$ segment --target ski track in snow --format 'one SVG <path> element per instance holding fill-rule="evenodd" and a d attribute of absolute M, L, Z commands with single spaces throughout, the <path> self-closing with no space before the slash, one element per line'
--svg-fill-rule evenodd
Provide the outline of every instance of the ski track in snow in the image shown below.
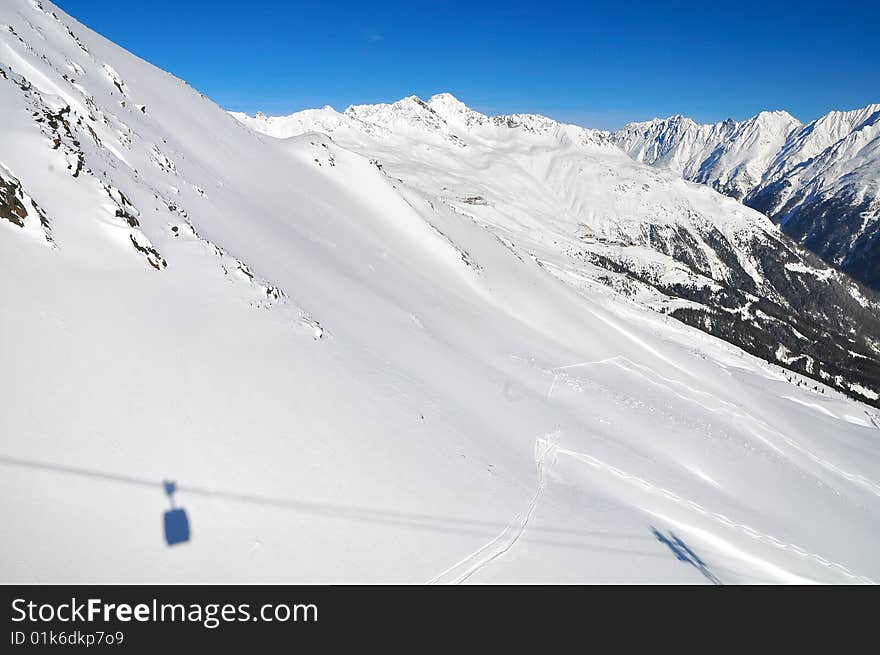
<path fill-rule="evenodd" d="M 659 486 L 588 454 L 558 447 L 559 432 L 536 440 L 535 448 L 537 472 L 537 486 L 526 511 L 517 515 L 496 537 L 430 580 L 427 584 L 461 584 L 512 549 L 525 532 L 545 486 L 544 473 L 545 463 L 549 456 L 565 455 L 634 485 L 652 495 L 661 497 L 758 541 L 795 554 L 841 574 L 851 581 L 867 584 L 877 584 L 872 579 L 854 572 L 842 564 L 835 562 L 795 544 L 788 543 L 705 507 L 670 490 Z M 755 556 L 735 548 L 729 548 L 750 560 L 758 560 Z M 766 565 L 778 570 L 780 574 L 795 575 L 780 567 L 760 560 Z M 664 516 L 642 506 L 643 511 L 659 517 Z M 685 525 L 678 523 L 679 527 L 687 529 Z"/>
<path fill-rule="evenodd" d="M 667 489 L 658 486 L 640 477 L 626 472 L 612 465 L 606 463 L 588 454 L 561 448 L 552 444 L 547 444 L 546 449 L 556 454 L 563 454 L 585 463 L 594 468 L 609 473 L 638 487 L 650 494 L 660 496 L 676 504 L 692 510 L 721 524 L 744 534 L 753 539 L 796 554 L 842 574 L 851 580 L 867 584 L 877 584 L 873 580 L 852 571 L 844 565 L 834 562 L 794 544 L 787 543 L 771 535 L 763 533 L 747 525 L 739 523 L 720 513 L 713 511 L 694 501 L 685 498 Z"/>
<path fill-rule="evenodd" d="M 669 379 L 646 366 L 638 364 L 623 356 L 613 356 L 602 360 L 574 364 L 553 368 L 554 376 L 546 397 L 550 398 L 560 373 L 564 370 L 588 365 L 610 364 L 641 377 L 651 384 L 665 389 L 683 400 L 697 404 L 710 411 L 725 414 L 739 421 L 746 421 L 782 440 L 785 444 L 803 455 L 812 462 L 846 480 L 867 489 L 880 498 L 880 485 L 863 475 L 845 471 L 833 463 L 819 456 L 795 440 L 763 421 L 740 411 L 737 405 L 721 399 L 709 393 L 695 389 L 680 381 Z M 694 394 L 709 398 L 721 404 L 721 407 L 711 407 L 691 396 L 684 395 L 673 388 L 673 384 L 684 388 Z M 767 438 L 754 430 L 749 430 L 753 435 L 780 455 L 785 456 L 784 452 Z M 781 396 L 789 400 L 821 410 L 833 418 L 840 418 L 823 408 L 795 399 L 789 396 Z M 631 367 L 622 363 L 628 362 Z"/>
<path fill-rule="evenodd" d="M 537 439 L 535 446 L 535 455 L 537 471 L 537 481 L 536 488 L 526 511 L 518 515 L 492 540 L 430 580 L 427 584 L 460 584 L 466 581 L 474 574 L 509 551 L 514 546 L 525 531 L 545 486 L 543 473 L 546 457 L 554 448 L 558 433 L 554 433 L 547 439 Z"/>

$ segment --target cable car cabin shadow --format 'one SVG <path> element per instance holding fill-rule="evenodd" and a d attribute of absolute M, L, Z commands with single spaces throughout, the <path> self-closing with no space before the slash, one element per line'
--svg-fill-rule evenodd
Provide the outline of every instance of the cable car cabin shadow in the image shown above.
<path fill-rule="evenodd" d="M 180 508 L 175 508 L 164 512 L 164 526 L 165 540 L 169 546 L 187 542 L 190 540 L 190 530 L 188 518 L 184 509 Z"/>

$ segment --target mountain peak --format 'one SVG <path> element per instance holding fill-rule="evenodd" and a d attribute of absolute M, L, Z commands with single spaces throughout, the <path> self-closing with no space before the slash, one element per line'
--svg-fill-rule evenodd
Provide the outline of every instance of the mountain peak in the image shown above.
<path fill-rule="evenodd" d="M 442 92 L 433 95 L 428 99 L 428 104 L 435 105 L 443 105 L 454 106 L 463 109 L 469 109 L 464 103 L 451 93 L 447 92 Z"/>
<path fill-rule="evenodd" d="M 802 123 L 788 112 L 784 110 L 765 110 L 760 112 L 750 119 L 753 122 L 762 125 L 779 125 L 796 127 L 801 125 Z"/>
<path fill-rule="evenodd" d="M 797 239 L 809 239 L 818 255 L 874 288 L 880 288 L 880 276 L 877 272 L 880 243 L 875 237 L 880 223 L 873 220 L 878 208 L 877 181 L 880 177 L 880 165 L 876 153 L 880 152 L 880 104 L 874 103 L 858 109 L 829 112 L 805 125 L 785 110 L 762 111 L 743 122 L 728 121 L 714 125 L 694 125 L 692 129 L 682 130 L 680 117 L 630 124 L 611 135 L 611 140 L 637 161 L 670 168 L 687 179 L 708 184 L 717 190 L 741 200 L 781 223 L 783 231 Z"/>
<path fill-rule="evenodd" d="M 468 106 L 452 94 L 447 92 L 433 95 L 426 104 L 442 115 L 462 115 L 472 111 Z"/>

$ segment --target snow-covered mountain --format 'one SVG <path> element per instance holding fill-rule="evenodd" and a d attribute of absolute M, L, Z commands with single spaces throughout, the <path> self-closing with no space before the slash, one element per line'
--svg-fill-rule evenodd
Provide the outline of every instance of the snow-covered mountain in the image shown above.
<path fill-rule="evenodd" d="M 764 213 L 780 224 L 783 231 L 830 263 L 875 289 L 880 289 L 880 103 L 850 111 L 834 111 L 804 125 L 785 112 L 763 112 L 741 123 L 731 120 L 704 126 L 681 116 L 630 124 L 609 137 L 638 161 L 670 169 L 693 181 L 705 183 Z"/>
<path fill-rule="evenodd" d="M 525 253 L 562 279 L 576 285 L 603 283 L 762 357 L 843 389 L 871 389 L 865 398 L 876 401 L 873 390 L 880 387 L 878 299 L 786 238 L 766 217 L 712 191 L 684 182 L 676 175 L 632 163 L 604 132 L 563 124 L 538 115 L 485 116 L 469 108 L 448 93 L 424 101 L 413 96 L 391 104 L 351 106 L 342 114 L 328 107 L 280 117 L 233 115 L 257 131 L 280 138 L 309 133 L 331 134 L 332 143 L 371 157 L 388 175 L 418 189 L 433 202 L 446 204 Z M 756 146 L 729 155 L 745 162 L 738 170 L 749 171 Z M 784 117 L 767 115 L 757 122 L 763 126 Z M 782 142 L 786 129 L 772 130 Z"/>
<path fill-rule="evenodd" d="M 337 126 L 280 141 L 249 129 L 187 85 L 101 38 L 47 2 L 5 0 L 0 6 L 0 209 L 0 262 L 4 308 L 0 315 L 0 494 L 4 537 L 0 544 L 0 581 L 227 581 L 872 582 L 880 579 L 876 545 L 880 529 L 880 420 L 875 409 L 643 305 L 666 305 L 710 314 L 724 305 L 665 294 L 676 285 L 723 297 L 736 291 L 725 275 L 769 295 L 782 286 L 741 239 L 761 239 L 769 257 L 778 248 L 782 274 L 812 294 L 827 288 L 844 299 L 826 306 L 829 344 L 834 320 L 855 321 L 843 302 L 873 304 L 787 242 L 764 217 L 713 191 L 631 161 L 602 135 L 531 116 L 486 118 L 446 97 L 351 110 L 342 118 L 323 109 L 313 115 Z M 163 479 L 177 481 L 176 501 L 191 517 L 191 542 L 170 548 L 162 541 Z M 730 309 L 744 323 L 784 301 L 757 297 L 750 308 Z M 855 340 L 852 361 L 875 362 L 871 344 Z M 791 309 L 790 325 L 813 325 Z M 873 393 L 848 379 L 849 393 Z M 605 284 L 632 290 L 635 303 Z"/>

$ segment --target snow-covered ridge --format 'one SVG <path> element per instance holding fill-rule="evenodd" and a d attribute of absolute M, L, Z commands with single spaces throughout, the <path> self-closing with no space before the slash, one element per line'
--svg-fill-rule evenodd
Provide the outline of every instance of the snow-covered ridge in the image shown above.
<path fill-rule="evenodd" d="M 477 136 L 458 128 L 445 110 L 437 132 L 422 123 L 404 135 L 347 120 L 340 129 L 277 140 L 250 130 L 186 84 L 110 43 L 45 1 L 3 0 L 0 9 L 0 275 L 4 306 L 0 316 L 0 494 L 0 519 L 10 530 L 0 545 L 0 582 L 701 582 L 880 582 L 876 545 L 880 527 L 880 456 L 877 409 L 834 390 L 876 392 L 869 382 L 813 381 L 642 305 L 662 301 L 711 320 L 789 322 L 809 340 L 814 337 L 803 309 L 765 319 L 795 296 L 784 284 L 801 284 L 802 295 L 846 294 L 837 273 L 814 264 L 758 213 L 674 174 L 635 163 L 617 148 L 581 143 L 563 127 L 524 129 L 488 123 Z M 174 480 L 192 527 L 190 542 L 169 548 L 161 537 L 165 479 Z M 792 335 L 779 358 L 805 368 L 811 354 Z M 847 344 L 869 372 L 873 355 L 861 341 Z M 835 300 L 820 305 L 833 321 L 848 308 Z M 767 294 L 741 305 L 734 286 Z M 636 289 L 628 298 L 608 284 Z M 681 558 L 681 543 L 700 560 Z M 758 252 L 783 256 L 763 262 Z"/>
<path fill-rule="evenodd" d="M 641 123 L 631 123 L 612 135 L 613 140 L 638 161 L 663 165 L 694 181 L 703 182 L 711 181 L 715 187 L 741 200 L 761 181 L 765 171 L 774 161 L 781 148 L 787 143 L 789 136 L 802 125 L 799 121 L 784 111 L 764 111 L 747 120 L 740 122 L 729 120 L 713 124 L 701 125 L 681 116 Z"/>
<path fill-rule="evenodd" d="M 880 285 L 880 127 L 880 103 L 853 110 L 831 112 L 804 125 L 785 112 L 765 112 L 741 122 L 731 120 L 703 126 L 680 116 L 630 124 L 610 135 L 612 140 L 638 161 L 674 170 L 688 179 L 707 184 L 761 211 L 780 223 L 784 231 L 829 262 L 876 289 Z"/>
<path fill-rule="evenodd" d="M 321 109 L 308 109 L 284 116 L 268 116 L 262 113 L 252 116 L 239 112 L 230 112 L 234 117 L 258 131 L 279 138 L 286 138 L 312 131 L 330 133 L 343 129 L 356 130 L 375 137 L 407 132 L 439 135 L 454 142 L 460 142 L 465 135 L 475 138 L 496 139 L 508 132 L 551 136 L 561 141 L 607 147 L 612 146 L 605 132 L 562 123 L 544 116 L 535 114 L 519 114 L 487 116 L 468 107 L 450 93 L 439 93 L 425 101 L 413 95 L 394 102 L 369 105 L 352 105 L 341 113 L 328 106 Z"/>

